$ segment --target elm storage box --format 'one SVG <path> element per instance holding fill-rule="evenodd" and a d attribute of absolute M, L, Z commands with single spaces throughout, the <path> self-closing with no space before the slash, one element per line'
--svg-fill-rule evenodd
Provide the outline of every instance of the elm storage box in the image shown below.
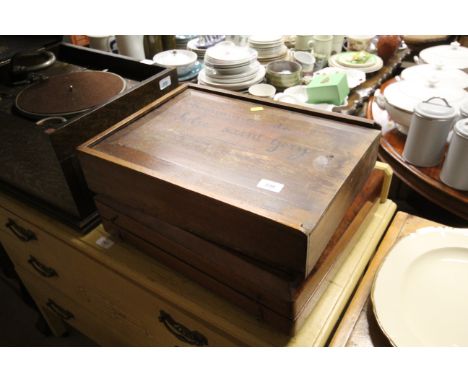
<path fill-rule="evenodd" d="M 87 231 L 100 221 L 93 200 L 93 196 L 87 187 L 75 153 L 75 147 L 84 142 L 178 86 L 176 70 L 158 66 L 142 64 L 132 59 L 112 54 L 58 42 L 54 39 L 35 39 L 30 36 L 2 36 L 0 40 L 0 46 L 10 46 L 10 56 L 2 55 L 0 67 L 0 188 L 23 200 L 80 231 Z M 105 70 L 121 76 L 126 81 L 126 90 L 106 102 L 102 105 L 67 118 L 67 121 L 51 129 L 38 127 L 35 120 L 23 115 L 16 110 L 14 105 L 15 97 L 25 86 L 9 83 L 8 76 L 10 69 L 11 56 L 21 51 L 21 46 L 29 48 L 39 48 L 52 52 L 56 58 L 55 64 L 37 73 L 47 78 L 66 73 L 91 70 L 98 71 Z M 44 40 L 50 44 L 43 46 L 36 46 Z M 160 86 L 163 78 L 168 87 Z"/>
<path fill-rule="evenodd" d="M 287 273 L 298 274 L 304 279 L 311 271 L 348 207 L 362 187 L 375 163 L 380 132 L 368 128 L 374 124 L 359 118 L 303 110 L 238 94 L 190 85 L 184 85 L 141 110 L 79 147 L 79 155 L 89 187 L 98 195 L 103 195 L 220 245 L 237 251 Z"/>
<path fill-rule="evenodd" d="M 114 236 L 123 239 L 167 266 L 186 275 L 196 282 L 255 316 L 259 322 L 264 322 L 288 335 L 296 334 L 327 290 L 327 286 L 346 260 L 349 252 L 343 248 L 351 248 L 355 239 L 362 231 L 364 222 L 371 216 L 378 204 L 378 195 L 381 188 L 381 178 L 378 171 L 373 170 L 363 189 L 352 203 L 310 275 L 304 280 L 296 279 L 237 253 L 228 250 L 203 239 L 122 204 L 101 196 L 96 196 L 96 203 L 99 210 L 104 228 Z"/>
<path fill-rule="evenodd" d="M 374 125 L 362 119 L 329 113 L 320 113 L 261 100 L 239 94 L 191 85 L 184 85 L 79 147 L 79 156 L 89 186 L 97 195 L 96 200 L 105 226 L 154 256 L 250 311 L 255 311 L 259 303 L 269 308 L 263 310 L 262 318 L 285 330 L 291 330 L 291 324 L 311 305 L 311 296 L 319 283 L 314 278 L 309 287 L 303 281 L 313 268 L 349 207 L 367 180 L 375 162 L 379 133 L 369 128 Z M 265 183 L 270 186 L 282 185 L 281 190 L 261 188 Z"/>

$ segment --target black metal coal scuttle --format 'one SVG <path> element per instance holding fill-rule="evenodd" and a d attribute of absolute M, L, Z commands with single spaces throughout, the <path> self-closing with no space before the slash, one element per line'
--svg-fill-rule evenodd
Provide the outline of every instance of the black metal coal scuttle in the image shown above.
<path fill-rule="evenodd" d="M 176 70 L 158 66 L 143 64 L 130 58 L 60 42 L 63 36 L 0 36 L 0 189 L 28 203 L 80 231 L 85 232 L 97 225 L 99 221 L 92 195 L 87 186 L 75 153 L 77 146 L 115 124 L 178 86 Z M 86 106 L 95 88 L 96 94 L 100 97 L 107 85 L 88 86 L 84 95 L 80 79 L 76 79 L 76 72 L 83 72 L 87 75 L 100 72 L 114 74 L 123 84 L 122 89 L 98 105 Z M 64 100 L 59 86 L 51 86 L 63 77 L 72 103 L 83 103 L 82 110 L 70 112 L 60 112 Z M 39 91 L 43 86 L 45 93 Z"/>

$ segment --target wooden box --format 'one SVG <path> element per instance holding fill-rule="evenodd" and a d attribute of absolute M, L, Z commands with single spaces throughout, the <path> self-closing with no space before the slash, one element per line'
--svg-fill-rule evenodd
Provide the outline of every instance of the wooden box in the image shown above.
<path fill-rule="evenodd" d="M 374 169 L 361 191 L 350 206 L 310 275 L 304 280 L 296 278 L 229 250 L 139 211 L 101 196 L 96 196 L 96 202 L 105 230 L 126 241 L 168 266 L 180 272 L 210 290 L 254 315 L 259 321 L 263 321 L 287 334 L 295 334 L 302 326 L 336 273 L 347 258 L 348 253 L 344 248 L 350 245 L 352 239 L 358 236 L 364 222 L 379 203 L 378 198 L 381 188 L 382 174 Z"/>
<path fill-rule="evenodd" d="M 56 39 L 36 39 L 32 36 L 5 36 L 0 39 L 0 45 L 11 45 L 11 53 L 35 46 L 43 41 L 53 42 L 45 47 L 56 55 L 56 63 L 39 74 L 49 77 L 59 74 L 87 70 L 106 70 L 119 75 L 126 81 L 127 89 L 100 106 L 73 116 L 56 129 L 45 129 L 36 125 L 36 121 L 20 114 L 15 110 L 14 101 L 17 93 L 27 85 L 10 85 L 8 79 L 10 68 L 8 59 L 0 63 L 0 139 L 0 188 L 29 203 L 78 230 L 85 231 L 96 225 L 99 221 L 92 195 L 86 184 L 75 153 L 76 147 L 174 88 L 178 85 L 176 71 L 158 66 L 142 64 L 133 59 L 113 54 L 56 42 Z M 170 80 L 168 88 L 161 87 L 161 79 Z"/>
<path fill-rule="evenodd" d="M 311 271 L 349 206 L 361 189 L 375 163 L 380 132 L 368 128 L 374 125 L 363 119 L 301 109 L 230 92 L 190 85 L 184 85 L 144 108 L 79 147 L 81 163 L 89 186 L 95 193 L 137 210 L 204 239 L 233 250 L 285 273 L 304 279 Z"/>

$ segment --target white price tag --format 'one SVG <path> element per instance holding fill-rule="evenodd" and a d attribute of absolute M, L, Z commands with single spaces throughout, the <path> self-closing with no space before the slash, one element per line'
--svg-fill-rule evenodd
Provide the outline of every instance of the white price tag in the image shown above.
<path fill-rule="evenodd" d="M 159 81 L 159 84 L 160 90 L 163 90 L 171 85 L 171 78 L 172 77 L 168 76 Z"/>
<path fill-rule="evenodd" d="M 285 184 L 283 184 L 266 179 L 262 179 L 258 182 L 257 187 L 259 188 L 278 193 L 283 189 L 284 185 Z"/>
<path fill-rule="evenodd" d="M 108 237 L 102 236 L 96 241 L 96 244 L 105 249 L 108 249 L 114 245 L 114 242 L 110 239 Z"/>

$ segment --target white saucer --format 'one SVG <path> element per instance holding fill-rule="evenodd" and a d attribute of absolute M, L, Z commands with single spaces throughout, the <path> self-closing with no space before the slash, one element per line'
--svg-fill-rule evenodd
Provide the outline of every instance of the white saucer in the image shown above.
<path fill-rule="evenodd" d="M 273 86 L 269 84 L 265 84 L 261 83 L 262 84 L 257 84 L 250 86 L 248 90 L 251 95 L 260 97 L 264 97 L 273 98 L 276 92 L 276 88 Z"/>
<path fill-rule="evenodd" d="M 383 61 L 379 56 L 375 56 L 376 60 L 375 64 L 369 67 L 361 67 L 357 69 L 357 68 L 354 70 L 359 70 L 365 73 L 371 73 L 375 72 L 379 70 L 383 67 Z M 330 67 L 335 67 L 343 69 L 350 69 L 350 68 L 339 64 L 336 60 L 336 55 L 334 55 L 329 58 L 328 62 Z"/>
<path fill-rule="evenodd" d="M 231 90 L 241 90 L 249 88 L 250 86 L 258 83 L 262 81 L 265 77 L 266 69 L 262 66 L 260 66 L 258 71 L 256 75 L 253 79 L 248 81 L 240 82 L 229 84 L 214 82 L 207 77 L 203 68 L 199 73 L 198 80 L 199 84 L 203 84 L 215 87 L 220 88 Z"/>

